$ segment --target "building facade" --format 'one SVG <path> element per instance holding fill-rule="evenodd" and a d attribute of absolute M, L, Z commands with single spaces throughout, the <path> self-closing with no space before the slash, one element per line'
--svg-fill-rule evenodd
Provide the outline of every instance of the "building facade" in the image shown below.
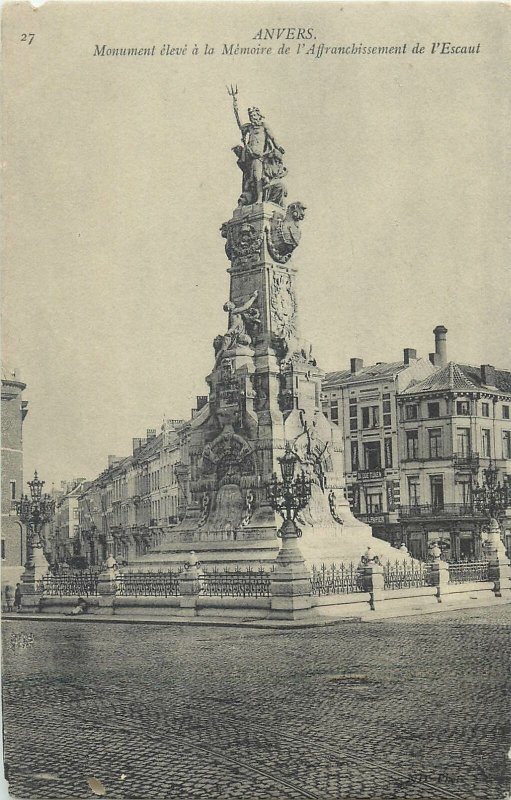
<path fill-rule="evenodd" d="M 322 388 L 322 408 L 327 417 L 342 428 L 344 447 L 344 464 L 348 499 L 354 515 L 371 525 L 375 535 L 395 544 L 400 542 L 400 532 L 398 511 L 401 500 L 400 489 L 397 395 L 411 383 L 432 374 L 435 370 L 429 359 L 418 358 L 415 349 L 405 348 L 402 361 L 387 363 L 383 362 L 364 367 L 362 359 L 352 358 L 349 370 L 326 374 Z"/>
<path fill-rule="evenodd" d="M 490 465 L 495 466 L 501 483 L 511 483 L 511 372 L 496 369 L 489 364 L 476 367 L 449 362 L 430 377 L 408 386 L 398 396 L 400 438 L 401 490 L 400 524 L 403 537 L 412 554 L 424 558 L 432 541 L 440 540 L 446 556 L 455 560 L 476 559 L 482 555 L 482 532 L 488 521 L 484 511 L 474 503 L 473 489 L 484 482 L 484 472 Z M 511 517 L 508 512 L 501 520 L 508 552 L 511 545 Z"/>
<path fill-rule="evenodd" d="M 2 584 L 14 584 L 19 581 L 27 557 L 26 532 L 16 517 L 13 510 L 13 501 L 18 500 L 25 492 L 23 486 L 23 422 L 26 416 L 28 403 L 22 396 L 26 386 L 20 379 L 16 371 L 2 367 L 1 406 L 1 504 L 2 526 L 1 538 Z"/>

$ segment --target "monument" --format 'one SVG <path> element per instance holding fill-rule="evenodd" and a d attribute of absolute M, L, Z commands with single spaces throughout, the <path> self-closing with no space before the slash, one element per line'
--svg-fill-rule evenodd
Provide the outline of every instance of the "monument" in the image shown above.
<path fill-rule="evenodd" d="M 310 502 L 297 519 L 302 535 L 299 546 L 308 564 L 357 560 L 368 547 L 385 556 L 398 553 L 385 542 L 373 539 L 370 528 L 353 517 L 344 490 L 342 431 L 325 417 L 321 409 L 321 383 L 323 374 L 314 357 L 311 345 L 301 336 L 293 255 L 299 244 L 307 207 L 300 201 L 287 202 L 285 153 L 258 107 L 248 109 L 248 123 L 241 122 L 237 101 L 237 89 L 229 89 L 242 142 L 232 148 L 241 174 L 241 192 L 233 216 L 221 226 L 230 277 L 229 299 L 223 307 L 227 314 L 226 331 L 214 337 L 213 369 L 206 379 L 209 387 L 209 401 L 191 422 L 189 450 L 191 500 L 183 520 L 167 534 L 157 550 L 137 559 L 137 568 L 175 565 L 187 561 L 190 550 L 194 550 L 203 566 L 261 565 L 273 562 L 279 551 L 278 531 L 283 521 L 268 502 L 268 487 L 286 449 L 296 455 L 297 467 L 311 482 Z"/>

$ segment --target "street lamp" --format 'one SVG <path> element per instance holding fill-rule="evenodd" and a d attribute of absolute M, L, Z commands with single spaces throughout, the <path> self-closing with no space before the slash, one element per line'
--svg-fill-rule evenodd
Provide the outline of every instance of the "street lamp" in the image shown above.
<path fill-rule="evenodd" d="M 473 490 L 474 501 L 476 508 L 486 514 L 490 520 L 499 518 L 510 504 L 510 499 L 509 486 L 501 484 L 498 480 L 498 471 L 492 460 L 490 462 L 489 467 L 483 471 L 484 479 L 482 485 L 477 485 Z"/>
<path fill-rule="evenodd" d="M 282 481 L 278 480 L 277 476 L 274 472 L 267 490 L 268 500 L 272 508 L 283 516 L 284 522 L 277 534 L 280 538 L 299 538 L 303 534 L 296 524 L 296 518 L 299 512 L 308 505 L 311 495 L 311 481 L 303 472 L 295 478 L 295 472 L 298 458 L 287 442 L 284 455 L 278 458 L 282 476 Z"/>
<path fill-rule="evenodd" d="M 42 539 L 41 534 L 45 524 L 50 521 L 54 514 L 55 508 L 55 501 L 47 494 L 43 495 L 42 490 L 45 482 L 40 480 L 36 470 L 33 480 L 28 482 L 30 490 L 30 497 L 26 494 L 15 502 L 15 510 L 19 519 L 27 528 L 27 566 L 34 566 L 34 550 L 37 548 L 42 551 Z"/>

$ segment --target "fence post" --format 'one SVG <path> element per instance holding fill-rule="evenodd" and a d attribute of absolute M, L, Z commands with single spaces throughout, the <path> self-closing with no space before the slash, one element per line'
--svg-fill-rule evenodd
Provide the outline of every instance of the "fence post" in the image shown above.
<path fill-rule="evenodd" d="M 371 610 L 375 611 L 375 603 L 380 602 L 384 600 L 384 582 L 383 567 L 380 562 L 378 556 L 374 555 L 369 546 L 361 559 L 361 563 L 359 568 L 363 578 L 364 590 L 370 594 L 369 604 Z"/>
<path fill-rule="evenodd" d="M 39 611 L 41 600 L 43 596 L 42 578 L 48 574 L 49 566 L 41 546 L 34 546 L 21 576 L 22 589 L 21 608 L 22 612 Z"/>
<path fill-rule="evenodd" d="M 275 570 L 271 573 L 270 582 L 270 616 L 277 619 L 295 620 L 306 616 L 310 613 L 312 606 L 310 573 L 296 540 L 302 534 L 292 521 L 286 520 L 280 530 L 282 545 L 275 561 Z"/>
<path fill-rule="evenodd" d="M 511 588 L 509 582 L 511 578 L 511 569 L 510 562 L 507 556 L 505 547 L 500 537 L 500 527 L 496 519 L 492 519 L 490 523 L 490 528 L 488 536 L 484 546 L 488 560 L 488 574 L 489 580 L 494 580 L 494 585 L 493 590 L 496 597 L 502 597 L 502 588 Z"/>
<path fill-rule="evenodd" d="M 198 568 L 198 560 L 194 551 L 191 551 L 189 559 L 185 566 L 184 572 L 180 573 L 179 580 L 180 608 L 183 614 L 191 616 L 197 615 L 197 600 L 201 589 L 200 578 L 200 574 Z"/>
<path fill-rule="evenodd" d="M 433 557 L 433 561 L 430 566 L 431 584 L 432 586 L 436 587 L 436 596 L 438 604 L 442 602 L 442 596 L 449 583 L 449 565 L 441 557 L 441 550 L 436 542 L 431 549 L 431 554 Z"/>
<path fill-rule="evenodd" d="M 114 613 L 114 602 L 118 589 L 117 581 L 119 574 L 117 563 L 111 553 L 107 558 L 104 566 L 98 577 L 97 589 L 99 598 L 99 608 L 102 613 Z"/>

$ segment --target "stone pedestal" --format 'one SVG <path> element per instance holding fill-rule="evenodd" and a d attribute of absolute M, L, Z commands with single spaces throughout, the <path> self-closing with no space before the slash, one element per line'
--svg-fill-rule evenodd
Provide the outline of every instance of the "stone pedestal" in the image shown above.
<path fill-rule="evenodd" d="M 48 574 L 49 570 L 49 566 L 41 546 L 34 546 L 21 577 L 21 586 L 22 598 L 21 607 L 22 611 L 38 611 L 41 599 L 43 595 L 42 578 Z"/>
<path fill-rule="evenodd" d="M 98 577 L 98 593 L 99 597 L 98 604 L 98 612 L 105 614 L 114 613 L 114 603 L 118 588 L 117 580 L 119 573 L 117 563 L 112 555 L 109 555 L 106 560 L 104 568 Z"/>
<path fill-rule="evenodd" d="M 188 562 L 185 564 L 185 568 L 179 579 L 180 607 L 182 614 L 189 616 L 195 616 L 197 613 L 197 599 L 201 589 L 200 579 L 200 575 L 198 567 L 198 559 L 192 550 Z"/>
<path fill-rule="evenodd" d="M 384 584 L 383 567 L 380 563 L 376 555 L 372 553 L 371 548 L 368 548 L 365 554 L 362 558 L 361 566 L 359 568 L 363 580 L 364 590 L 369 593 L 370 597 L 369 602 L 371 610 L 375 610 L 377 603 L 384 601 Z"/>
<path fill-rule="evenodd" d="M 297 529 L 293 522 L 287 520 L 281 528 L 282 543 L 281 548 L 275 562 L 276 569 L 271 575 L 270 587 L 271 599 L 271 610 L 270 614 L 271 618 L 294 620 L 306 617 L 311 613 L 311 591 L 310 574 L 298 545 Z"/>
<path fill-rule="evenodd" d="M 431 550 L 433 561 L 430 566 L 431 585 L 436 587 L 436 597 L 438 602 L 442 603 L 442 595 L 446 592 L 449 581 L 449 565 L 441 557 L 441 551 L 438 545 L 434 545 Z"/>
<path fill-rule="evenodd" d="M 511 568 L 509 559 L 507 556 L 505 547 L 500 536 L 500 527 L 496 519 L 491 519 L 489 534 L 484 546 L 485 554 L 488 560 L 488 578 L 494 582 L 494 592 L 496 597 L 502 597 L 502 589 L 511 589 Z"/>

